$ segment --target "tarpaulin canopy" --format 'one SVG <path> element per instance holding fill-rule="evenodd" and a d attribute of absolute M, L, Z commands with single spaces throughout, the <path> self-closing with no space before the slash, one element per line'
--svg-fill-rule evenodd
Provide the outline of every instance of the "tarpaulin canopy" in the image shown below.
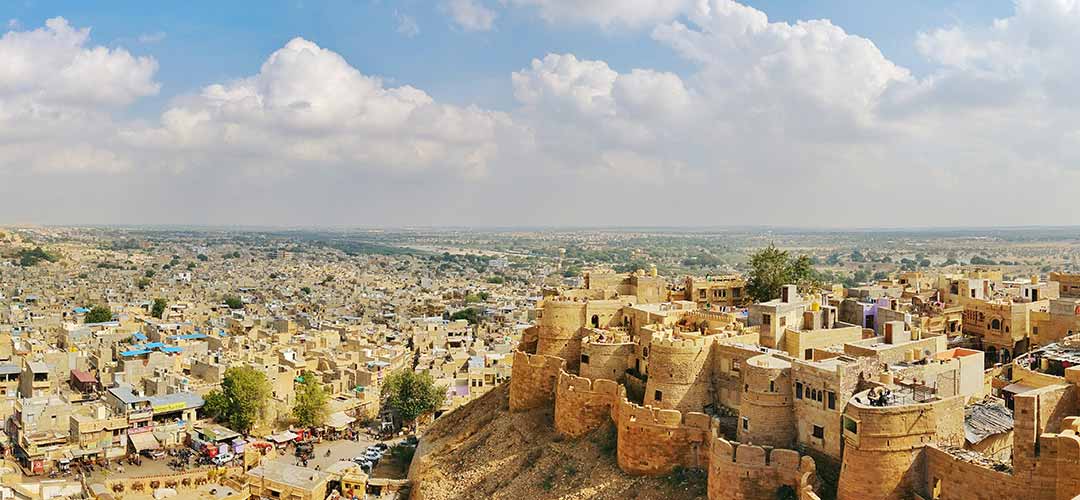
<path fill-rule="evenodd" d="M 291 441 L 297 438 L 298 435 L 290 431 L 285 431 L 280 433 L 268 436 L 267 439 L 274 442 L 279 444 Z"/>
<path fill-rule="evenodd" d="M 347 415 L 343 412 L 336 412 L 329 415 L 327 419 L 327 426 L 337 430 L 343 429 L 356 420 L 356 419 Z"/>
<path fill-rule="evenodd" d="M 143 433 L 131 434 L 128 435 L 130 441 L 135 450 L 139 452 L 149 450 L 155 450 L 160 448 L 160 444 L 151 432 L 141 432 Z"/>

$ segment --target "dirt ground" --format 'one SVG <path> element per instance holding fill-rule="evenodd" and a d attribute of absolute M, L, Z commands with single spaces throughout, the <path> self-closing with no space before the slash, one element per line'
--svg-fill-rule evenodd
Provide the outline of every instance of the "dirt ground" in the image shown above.
<path fill-rule="evenodd" d="M 579 440 L 564 439 L 554 431 L 551 409 L 543 409 L 511 414 L 507 406 L 508 385 L 504 384 L 465 406 L 438 419 L 423 437 L 424 443 L 413 462 L 414 499 L 430 500 L 491 499 L 640 499 L 645 500 L 706 498 L 704 477 L 666 477 L 656 478 L 629 476 L 618 470 L 614 458 L 614 427 L 609 426 Z"/>

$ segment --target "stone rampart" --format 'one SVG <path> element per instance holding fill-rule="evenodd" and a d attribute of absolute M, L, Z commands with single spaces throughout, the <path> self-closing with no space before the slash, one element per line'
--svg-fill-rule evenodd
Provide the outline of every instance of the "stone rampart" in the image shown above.
<path fill-rule="evenodd" d="M 684 412 L 697 411 L 712 403 L 711 386 L 710 340 L 695 335 L 684 337 L 673 337 L 665 336 L 652 339 L 650 346 L 648 374 L 643 403 L 657 408 L 672 409 Z"/>
<path fill-rule="evenodd" d="M 557 431 L 569 437 L 580 437 L 601 426 L 611 415 L 611 408 L 618 395 L 619 386 L 615 381 L 604 379 L 591 380 L 560 371 L 555 399 L 554 423 Z"/>
<path fill-rule="evenodd" d="M 690 468 L 703 468 L 708 462 L 708 440 L 711 435 L 712 418 L 704 414 L 692 412 L 684 414 L 677 410 L 667 410 L 634 404 L 626 399 L 624 390 L 620 390 L 612 411 L 612 417 L 616 423 L 617 433 L 617 463 L 621 470 L 630 474 L 653 475 L 667 474 L 678 466 Z"/>
<path fill-rule="evenodd" d="M 528 354 L 521 351 L 515 351 L 511 375 L 509 397 L 510 411 L 521 411 L 553 405 L 559 373 L 566 364 L 561 358 L 536 354 Z"/>
<path fill-rule="evenodd" d="M 1035 497 L 1022 494 L 1023 489 L 1017 490 L 1017 482 L 1012 474 L 997 471 L 987 467 L 958 458 L 934 445 L 929 445 L 923 450 L 926 466 L 925 483 L 923 490 L 929 498 L 941 500 L 991 500 L 1027 497 L 1035 500 Z"/>
<path fill-rule="evenodd" d="M 583 300 L 575 300 L 559 299 L 557 300 L 545 300 L 543 304 L 542 315 L 537 323 L 537 335 L 538 341 L 536 350 L 537 354 L 559 357 L 565 360 L 572 369 L 577 367 L 581 350 L 581 339 L 585 332 L 586 320 L 585 316 L 587 301 Z"/>
<path fill-rule="evenodd" d="M 789 449 L 775 449 L 730 442 L 720 437 L 713 437 L 711 444 L 708 477 L 708 497 L 712 500 L 726 499 L 733 500 L 770 500 L 783 497 L 780 492 L 787 490 L 801 500 L 815 500 L 819 497 L 813 492 L 817 482 L 815 462 L 810 456 L 800 456 L 799 452 Z"/>

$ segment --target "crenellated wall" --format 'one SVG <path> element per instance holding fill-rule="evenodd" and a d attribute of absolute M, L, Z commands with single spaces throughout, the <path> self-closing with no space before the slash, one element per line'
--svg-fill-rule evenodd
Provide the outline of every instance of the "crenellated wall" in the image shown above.
<path fill-rule="evenodd" d="M 509 405 L 511 411 L 520 411 L 553 405 L 558 377 L 565 364 L 561 358 L 536 354 L 528 354 L 521 351 L 515 351 L 513 361 L 509 394 Z"/>
<path fill-rule="evenodd" d="M 576 376 L 561 370 L 559 376 L 555 399 L 554 421 L 556 430 L 569 437 L 580 437 L 600 427 L 606 420 L 611 418 L 611 408 L 618 395 L 619 384 L 611 380 L 598 379 L 594 381 L 587 378 Z"/>
<path fill-rule="evenodd" d="M 789 449 L 774 449 L 729 442 L 722 438 L 716 437 L 712 439 L 708 475 L 708 498 L 713 499 L 746 500 L 771 500 L 783 497 L 778 493 L 786 487 L 801 500 L 819 499 L 813 490 L 817 482 L 815 461 L 807 456 L 800 456 L 799 452 Z"/>
<path fill-rule="evenodd" d="M 646 475 L 660 475 L 669 473 L 677 466 L 692 468 L 704 468 L 708 460 L 708 441 L 711 435 L 711 417 L 701 413 L 683 413 L 676 410 L 658 409 L 629 402 L 625 397 L 625 391 L 621 390 L 611 413 L 617 429 L 617 464 L 626 473 Z"/>

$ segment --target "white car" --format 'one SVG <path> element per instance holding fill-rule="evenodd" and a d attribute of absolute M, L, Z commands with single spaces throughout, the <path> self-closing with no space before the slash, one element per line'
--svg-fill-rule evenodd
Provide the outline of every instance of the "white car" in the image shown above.
<path fill-rule="evenodd" d="M 217 455 L 213 459 L 213 463 L 219 466 L 224 465 L 230 462 L 236 458 L 236 455 L 231 453 L 225 453 Z"/>

